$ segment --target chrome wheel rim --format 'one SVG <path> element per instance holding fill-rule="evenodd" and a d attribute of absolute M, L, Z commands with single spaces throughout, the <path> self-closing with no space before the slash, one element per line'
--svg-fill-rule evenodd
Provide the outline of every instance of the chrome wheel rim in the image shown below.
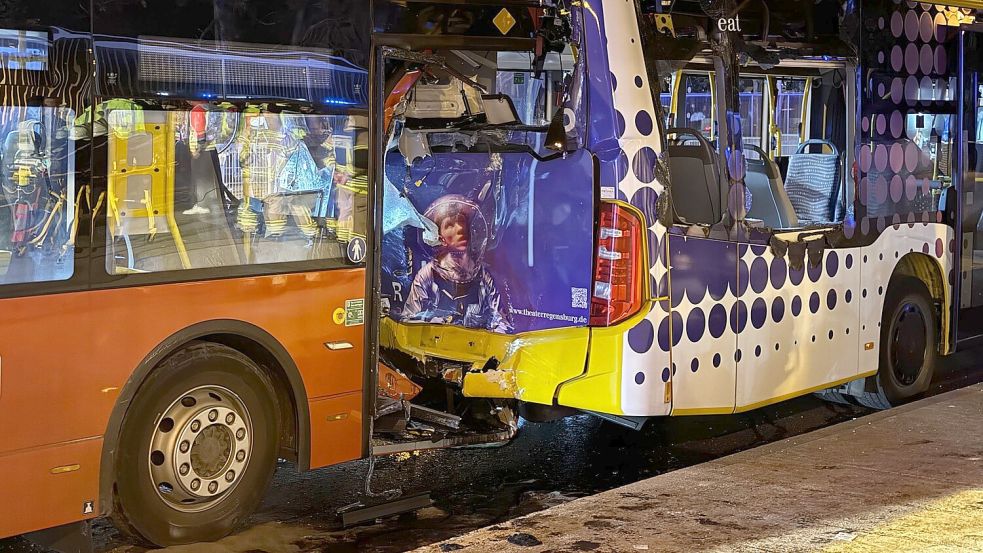
<path fill-rule="evenodd" d="M 249 413 L 241 399 L 229 389 L 219 386 L 201 386 L 181 394 L 162 414 L 156 421 L 147 458 L 149 476 L 158 496 L 170 507 L 183 512 L 198 512 L 212 507 L 226 498 L 242 479 L 251 457 L 253 428 Z"/>

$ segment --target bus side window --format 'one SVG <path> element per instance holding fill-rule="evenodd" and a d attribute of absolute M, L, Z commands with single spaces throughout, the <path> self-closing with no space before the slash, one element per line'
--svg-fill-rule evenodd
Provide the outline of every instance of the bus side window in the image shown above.
<path fill-rule="evenodd" d="M 778 91 L 775 109 L 775 121 L 777 128 L 778 136 L 772 136 L 772 150 L 777 146 L 777 138 L 780 138 L 780 157 L 787 157 L 795 153 L 802 141 L 803 137 L 804 124 L 803 120 L 806 79 L 802 78 L 788 78 L 777 80 Z"/>
<path fill-rule="evenodd" d="M 47 106 L 7 105 L 0 108 L 0 189 L 0 284 L 7 284 L 65 280 L 71 278 L 74 272 L 75 215 L 78 208 L 74 173 L 71 169 L 75 154 L 73 141 L 69 140 L 69 133 L 75 119 L 75 112 L 68 108 Z"/>
<path fill-rule="evenodd" d="M 186 111 L 141 110 L 136 106 L 111 111 L 108 119 L 110 170 L 108 182 L 107 269 L 111 275 L 318 260 L 343 261 L 349 240 L 365 236 L 367 181 L 367 120 L 363 117 L 256 111 L 239 112 L 229 108 L 202 104 Z"/>
<path fill-rule="evenodd" d="M 677 126 L 683 128 L 689 128 L 699 132 L 712 143 L 716 138 L 713 133 L 714 129 L 713 120 L 714 109 L 709 74 L 690 74 L 683 74 L 678 108 L 679 112 L 676 118 Z"/>

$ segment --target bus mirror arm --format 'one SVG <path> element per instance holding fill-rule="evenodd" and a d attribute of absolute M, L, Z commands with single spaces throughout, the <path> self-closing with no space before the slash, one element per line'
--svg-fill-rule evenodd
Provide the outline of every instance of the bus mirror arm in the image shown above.
<path fill-rule="evenodd" d="M 570 138 L 566 130 L 564 110 L 560 109 L 554 115 L 547 131 L 545 147 L 550 150 L 558 152 L 564 152 L 567 150 Z"/>

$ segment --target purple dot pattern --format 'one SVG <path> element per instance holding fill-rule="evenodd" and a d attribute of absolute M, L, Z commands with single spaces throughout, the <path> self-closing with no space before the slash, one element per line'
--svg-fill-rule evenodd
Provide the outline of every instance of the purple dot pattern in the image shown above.
<path fill-rule="evenodd" d="M 643 213 L 648 226 L 646 235 L 650 288 L 656 299 L 669 294 L 666 248 L 668 243 L 666 228 L 657 222 L 657 208 L 659 197 L 665 188 L 658 165 L 664 163 L 660 132 L 656 122 L 656 111 L 648 78 L 639 70 L 645 66 L 637 20 L 633 4 L 611 3 L 593 5 L 591 10 L 583 10 L 587 57 L 595 74 L 610 75 L 611 87 L 591 87 L 592 121 L 602 121 L 596 114 L 610 109 L 603 121 L 609 121 L 607 128 L 596 123 L 590 134 L 594 152 L 601 163 L 601 186 L 615 191 L 607 197 L 628 201 Z M 670 310 L 670 301 L 654 301 L 650 312 L 626 334 L 623 352 L 621 408 L 625 414 L 650 415 L 668 415 L 671 405 L 664 402 L 665 384 L 678 377 L 668 351 L 675 345 L 690 339 L 703 340 L 712 326 L 705 321 L 721 316 L 709 304 L 701 314 Z M 662 377 L 637 379 L 636 374 L 658 374 Z M 686 295 L 686 289 L 673 287 L 679 294 Z M 691 367 L 691 360 L 684 360 L 680 366 Z"/>
<path fill-rule="evenodd" d="M 608 70 L 620 86 L 608 88 L 609 99 L 592 97 L 592 109 L 604 101 L 611 109 L 609 134 L 593 134 L 606 145 L 594 152 L 601 162 L 602 187 L 614 187 L 612 198 L 628 201 L 646 215 L 649 271 L 654 299 L 649 312 L 623 336 L 621 410 L 628 415 L 667 415 L 670 409 L 729 407 L 736 404 L 745 405 L 859 373 L 876 364 L 878 351 L 863 349 L 864 342 L 879 343 L 879 322 L 885 294 L 877 294 L 878 283 L 885 287 L 896 264 L 908 254 L 924 255 L 936 261 L 945 276 L 951 264 L 951 231 L 931 212 L 909 214 L 929 192 L 927 183 L 911 177 L 919 169 L 919 152 L 906 147 L 905 111 L 920 106 L 915 99 L 929 78 L 953 70 L 950 29 L 941 25 L 950 12 L 924 4 L 894 2 L 877 24 L 898 43 L 867 53 L 883 60 L 878 66 L 906 74 L 871 83 L 872 88 L 898 106 L 896 110 L 863 113 L 859 123 L 866 141 L 857 151 L 859 219 L 844 232 L 869 246 L 824 251 L 819 264 L 796 270 L 766 247 L 668 233 L 656 219 L 657 204 L 665 186 L 659 164 L 664 161 L 649 81 L 637 72 L 644 66 L 633 3 L 596 5 L 586 19 L 596 18 L 607 50 L 593 70 Z M 673 402 L 665 403 L 665 383 L 671 383 Z M 871 292 L 863 298 L 861 281 Z"/>
<path fill-rule="evenodd" d="M 686 332 L 670 348 L 673 361 L 692 368 L 673 377 L 674 402 L 687 400 L 692 407 L 714 407 L 711 389 L 736 385 L 738 405 L 745 405 L 801 390 L 801 382 L 789 377 L 793 360 L 795 374 L 815 375 L 816 384 L 857 375 L 859 366 L 876 366 L 876 347 L 872 359 L 862 345 L 866 342 L 879 343 L 878 324 L 883 307 L 884 290 L 860 302 L 861 277 L 887 284 L 897 262 L 909 254 L 922 255 L 923 245 L 942 270 L 950 263 L 951 229 L 938 224 L 929 226 L 900 224 L 889 226 L 872 246 L 824 251 L 819 263 L 799 271 L 790 269 L 787 258 L 777 257 L 768 248 L 671 234 L 669 238 L 670 280 L 673 289 L 671 309 L 685 320 Z M 726 291 L 723 297 L 713 297 L 708 291 L 712 286 Z M 925 237 L 925 232 L 942 233 Z"/>
<path fill-rule="evenodd" d="M 897 223 L 896 216 L 907 218 L 909 214 L 927 215 L 929 219 L 936 217 L 938 202 L 931 194 L 929 180 L 923 177 L 933 161 L 914 142 L 918 128 L 908 118 L 909 113 L 925 112 L 933 102 L 955 97 L 954 89 L 958 70 L 956 62 L 958 54 L 958 22 L 969 10 L 922 3 L 896 1 L 864 5 L 864 17 L 877 18 L 878 24 L 885 23 L 882 31 L 866 33 L 862 38 L 860 51 L 865 66 L 873 69 L 868 87 L 880 96 L 879 100 L 862 102 L 860 144 L 856 155 L 859 181 L 857 213 L 863 217 L 858 229 L 866 236 L 883 232 L 887 225 Z"/>

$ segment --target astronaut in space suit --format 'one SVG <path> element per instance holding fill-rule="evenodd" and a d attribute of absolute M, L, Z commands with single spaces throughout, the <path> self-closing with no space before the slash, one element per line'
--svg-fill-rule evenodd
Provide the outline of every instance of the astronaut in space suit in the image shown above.
<path fill-rule="evenodd" d="M 424 214 L 438 226 L 440 243 L 432 260 L 424 265 L 415 276 L 403 310 L 404 319 L 433 323 L 453 324 L 469 328 L 478 328 L 507 334 L 513 328 L 506 304 L 493 278 L 481 260 L 487 240 L 480 236 L 474 237 L 475 225 L 487 224 L 475 203 L 460 195 L 448 194 L 437 199 Z"/>

